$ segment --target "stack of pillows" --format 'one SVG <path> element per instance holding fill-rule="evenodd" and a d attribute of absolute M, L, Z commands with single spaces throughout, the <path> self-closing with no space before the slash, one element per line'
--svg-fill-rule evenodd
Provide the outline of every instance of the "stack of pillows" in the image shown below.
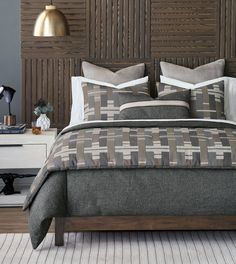
<path fill-rule="evenodd" d="M 230 93 L 235 93 L 236 89 L 233 89 L 235 82 L 233 78 L 224 77 L 224 72 L 225 62 L 223 59 L 199 67 L 192 70 L 184 67 L 165 62 L 161 62 L 161 69 L 163 74 L 161 77 L 161 83 L 157 83 L 158 98 L 153 99 L 149 94 L 149 84 L 148 77 L 143 77 L 145 72 L 145 64 L 139 64 L 114 72 L 87 62 L 83 62 L 82 66 L 84 77 L 72 77 L 72 95 L 73 99 L 70 125 L 74 125 L 84 121 L 105 120 L 134 119 L 185 119 L 189 118 L 212 119 L 228 119 L 236 122 L 236 110 Z"/>
<path fill-rule="evenodd" d="M 164 92 L 169 92 L 170 94 L 173 89 L 175 93 L 180 93 L 187 90 L 189 91 L 189 118 L 208 119 L 226 119 L 224 112 L 224 80 L 218 78 L 222 78 L 224 75 L 225 60 L 221 59 L 211 63 L 192 69 L 180 66 L 165 62 L 161 62 L 160 64 L 163 75 L 161 77 L 161 82 L 158 86 L 159 97 Z M 208 80 L 212 80 L 209 83 Z"/>

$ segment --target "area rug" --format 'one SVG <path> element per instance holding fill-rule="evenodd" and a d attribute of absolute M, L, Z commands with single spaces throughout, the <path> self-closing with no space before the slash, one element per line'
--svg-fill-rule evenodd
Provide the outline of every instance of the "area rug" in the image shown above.
<path fill-rule="evenodd" d="M 65 234 L 65 247 L 54 247 L 54 234 L 48 234 L 37 250 L 32 250 L 29 234 L 0 234 L 0 264 L 33 264 L 37 263 L 60 264 L 74 263 L 79 264 L 159 264 L 230 264 L 236 264 L 236 232 L 212 232 L 207 232 L 103 232 L 69 233 Z"/>

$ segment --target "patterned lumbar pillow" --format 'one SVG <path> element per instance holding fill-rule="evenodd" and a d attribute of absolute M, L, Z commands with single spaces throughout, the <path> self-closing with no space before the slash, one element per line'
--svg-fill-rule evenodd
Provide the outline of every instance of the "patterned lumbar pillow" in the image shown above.
<path fill-rule="evenodd" d="M 183 101 L 171 100 L 154 100 L 150 101 L 143 101 L 128 103 L 121 105 L 120 110 L 120 114 L 119 119 L 184 119 L 189 118 L 189 104 Z"/>
<path fill-rule="evenodd" d="M 149 94 L 148 82 L 146 83 L 120 89 L 84 82 L 82 86 L 84 97 L 84 121 L 101 120 L 115 120 L 119 119 L 120 108 L 120 104 L 119 95 L 124 94 L 126 98 L 126 102 L 136 101 L 138 97 L 141 100 L 152 100 Z"/>
<path fill-rule="evenodd" d="M 194 89 L 191 90 L 190 106 L 191 112 L 191 117 L 193 118 L 214 119 L 225 119 L 224 110 L 224 81 L 223 81 L 203 87 Z"/>
<path fill-rule="evenodd" d="M 158 94 L 159 96 L 157 100 L 150 101 L 140 101 L 128 103 L 124 103 L 120 108 L 120 119 L 184 119 L 189 118 L 189 102 L 190 94 L 189 90 L 183 89 L 178 87 L 166 85 L 165 84 L 157 83 Z"/>

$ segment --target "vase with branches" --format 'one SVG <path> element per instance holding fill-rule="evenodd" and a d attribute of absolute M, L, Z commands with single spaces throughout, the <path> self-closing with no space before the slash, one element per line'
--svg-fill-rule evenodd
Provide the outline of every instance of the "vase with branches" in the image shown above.
<path fill-rule="evenodd" d="M 48 102 L 47 102 L 43 99 L 39 99 L 39 100 L 34 106 L 34 113 L 36 116 L 40 116 L 37 118 L 36 125 L 36 126 L 41 127 L 41 130 L 45 131 L 49 129 L 50 127 L 50 120 L 47 116 L 47 112 L 48 113 L 53 111 L 53 106 Z"/>

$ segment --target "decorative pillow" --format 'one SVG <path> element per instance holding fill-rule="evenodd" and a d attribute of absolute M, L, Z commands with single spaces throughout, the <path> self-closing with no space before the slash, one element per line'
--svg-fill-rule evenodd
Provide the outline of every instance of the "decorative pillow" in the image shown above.
<path fill-rule="evenodd" d="M 224 75 L 225 59 L 221 59 L 214 62 L 209 63 L 198 67 L 194 69 L 192 69 L 181 66 L 166 62 L 160 62 L 161 69 L 164 76 L 167 77 L 176 79 L 181 81 L 188 82 L 194 84 L 221 77 L 225 76 Z"/>
<path fill-rule="evenodd" d="M 120 106 L 127 103 L 134 102 L 146 101 L 150 101 L 154 100 L 146 91 L 144 92 L 138 90 L 140 89 L 134 89 L 132 93 L 130 92 L 125 92 L 125 89 L 123 93 L 119 92 L 118 95 L 119 99 L 119 104 Z M 136 87 L 138 87 L 137 85 Z"/>
<path fill-rule="evenodd" d="M 193 118 L 214 119 L 225 119 L 224 110 L 224 81 L 223 81 L 203 87 L 194 89 L 191 90 L 190 106 L 191 112 L 191 117 Z"/>
<path fill-rule="evenodd" d="M 117 89 L 110 87 L 84 82 L 86 83 L 82 83 L 82 87 L 84 96 L 84 121 L 101 120 L 112 120 L 119 119 L 120 104 L 119 99 L 119 94 L 124 94 L 130 96 L 128 101 L 135 101 L 138 96 L 143 99 L 151 98 L 149 94 L 148 83 L 149 82 L 121 89 Z"/>
<path fill-rule="evenodd" d="M 84 121 L 84 98 L 82 86 L 82 83 L 85 82 L 96 84 L 104 86 L 111 87 L 117 89 L 122 89 L 128 87 L 146 83 L 148 82 L 148 76 L 125 83 L 115 86 L 111 84 L 97 81 L 88 79 L 84 77 L 80 76 L 75 76 L 71 78 L 72 84 L 72 100 L 71 117 L 69 126 L 77 125 L 78 124 Z"/>
<path fill-rule="evenodd" d="M 103 82 L 110 83 L 114 85 L 118 85 L 126 82 L 141 78 L 144 76 L 145 66 L 145 64 L 143 63 L 128 67 L 120 70 L 116 72 L 112 72 L 111 70 L 98 66 L 95 65 L 88 62 L 83 61 L 82 64 L 82 68 L 84 75 L 86 78 L 95 80 Z"/>
<path fill-rule="evenodd" d="M 166 84 L 173 85 L 184 88 L 189 89 L 194 89 L 206 86 L 215 83 L 217 83 L 223 80 L 224 82 L 224 111 L 226 119 L 232 121 L 236 122 L 236 106 L 235 102 L 236 94 L 236 78 L 228 77 L 223 77 L 215 79 L 200 83 L 196 84 L 191 84 L 186 82 L 182 82 L 175 79 L 168 78 L 163 76 L 160 76 L 161 80 L 161 82 Z"/>
<path fill-rule="evenodd" d="M 189 118 L 189 104 L 186 102 L 178 100 L 154 100 L 152 101 L 141 101 L 123 104 L 120 108 L 120 114 L 119 119 L 185 119 Z"/>
<path fill-rule="evenodd" d="M 145 101 L 136 100 L 137 102 L 128 103 L 121 99 L 120 102 L 124 104 L 120 106 L 120 115 L 119 119 L 184 119 L 189 118 L 189 104 L 190 94 L 189 90 L 173 86 L 167 85 L 161 83 L 157 83 L 158 95 L 159 96 L 157 100 L 149 101 L 151 100 Z M 123 95 L 120 95 L 120 98 L 123 97 Z"/>
<path fill-rule="evenodd" d="M 190 91 L 184 88 L 181 88 L 176 86 L 160 83 L 157 82 L 156 84 L 158 93 L 158 99 L 163 100 L 177 100 L 184 101 L 188 103 L 189 103 L 190 95 Z"/>

